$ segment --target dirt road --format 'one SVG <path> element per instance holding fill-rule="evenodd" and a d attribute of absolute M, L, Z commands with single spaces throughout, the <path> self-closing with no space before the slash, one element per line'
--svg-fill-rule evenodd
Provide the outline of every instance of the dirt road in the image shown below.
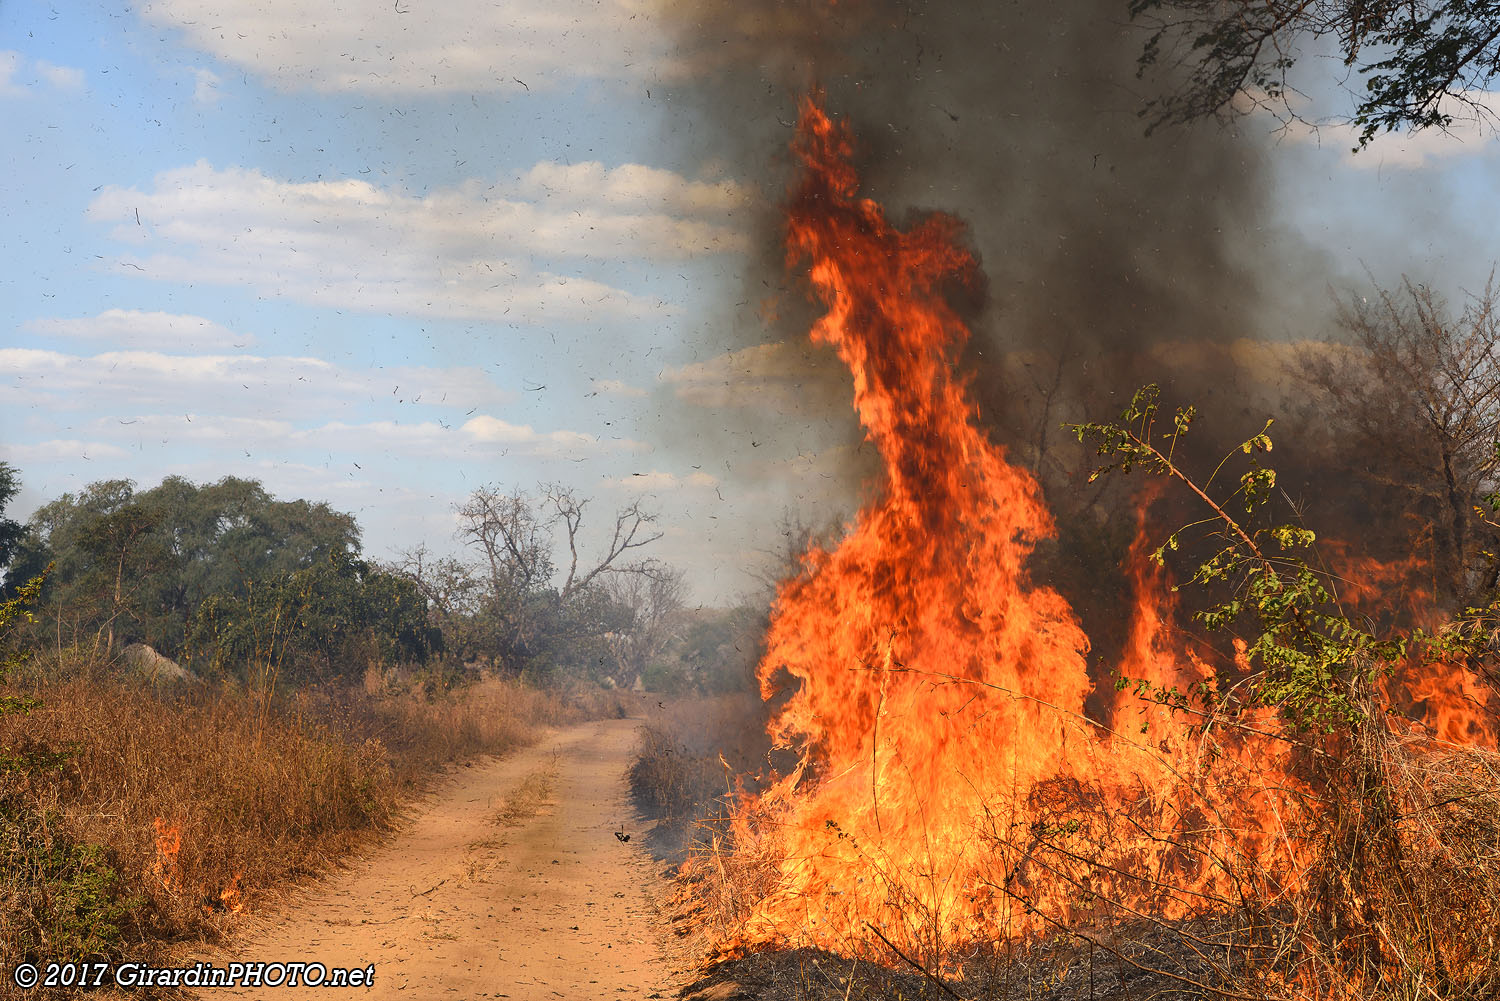
<path fill-rule="evenodd" d="M 520 1001 L 671 997 L 673 974 L 659 946 L 660 925 L 646 898 L 647 883 L 657 876 L 638 839 L 624 844 L 612 833 L 632 824 L 622 775 L 634 745 L 635 721 L 612 719 L 575 726 L 509 758 L 474 765 L 425 803 L 410 823 L 379 850 L 319 884 L 281 914 L 269 915 L 216 963 L 317 961 L 327 967 L 374 968 L 374 988 L 204 990 L 202 997 L 285 998 L 511 998 Z"/>

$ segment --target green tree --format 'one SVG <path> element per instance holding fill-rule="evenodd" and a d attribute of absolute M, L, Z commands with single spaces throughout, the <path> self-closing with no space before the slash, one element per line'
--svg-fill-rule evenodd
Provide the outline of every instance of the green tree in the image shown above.
<path fill-rule="evenodd" d="M 162 567 L 163 556 L 156 533 L 160 511 L 153 505 L 139 501 L 129 480 L 109 480 L 92 483 L 77 495 L 68 494 L 40 508 L 30 519 L 12 568 L 19 576 L 31 577 L 50 564 L 55 568 L 40 612 L 53 626 L 58 641 L 77 646 L 87 644 L 105 654 L 114 649 L 118 632 L 128 641 L 141 633 L 153 578 Z"/>
<path fill-rule="evenodd" d="M 488 649 L 481 615 L 485 602 L 485 584 L 482 573 L 477 568 L 451 557 L 436 557 L 422 544 L 403 553 L 387 570 L 410 581 L 426 602 L 430 622 L 443 636 L 445 654 L 461 667 L 484 655 Z"/>
<path fill-rule="evenodd" d="M 32 573 L 51 562 L 57 567 L 42 615 L 51 622 L 56 641 L 77 644 L 94 638 L 106 652 L 124 642 L 143 641 L 171 656 L 180 652 L 189 620 L 201 603 L 215 594 L 244 595 L 251 581 L 315 566 L 334 557 L 358 553 L 359 533 L 354 519 L 321 503 L 276 500 L 256 481 L 228 477 L 214 484 L 200 486 L 173 476 L 154 488 L 140 492 L 127 480 L 101 481 L 45 505 L 30 519 L 15 562 L 18 573 Z"/>
<path fill-rule="evenodd" d="M 0 580 L 9 580 L 4 575 L 24 535 L 24 525 L 4 516 L 6 509 L 19 492 L 20 483 L 18 471 L 8 463 L 0 461 Z"/>
<path fill-rule="evenodd" d="M 1332 576 L 1314 556 L 1315 534 L 1302 525 L 1270 518 L 1277 474 L 1260 459 L 1271 451 L 1270 421 L 1201 478 L 1189 473 L 1177 458 L 1180 443 L 1196 418 L 1194 407 L 1179 408 L 1168 419 L 1160 411 L 1158 387 L 1151 385 L 1138 391 L 1118 422 L 1070 425 L 1080 442 L 1092 441 L 1105 462 L 1090 477 L 1139 470 L 1171 479 L 1193 496 L 1206 512 L 1202 519 L 1170 535 L 1153 555 L 1159 563 L 1188 542 L 1191 531 L 1202 530 L 1211 551 L 1197 563 L 1191 582 L 1214 590 L 1214 600 L 1194 616 L 1210 630 L 1231 633 L 1244 641 L 1246 661 L 1255 671 L 1248 687 L 1256 703 L 1276 708 L 1295 729 L 1351 729 L 1365 721 L 1365 698 L 1373 681 L 1431 639 L 1420 631 L 1378 635 L 1349 616 L 1339 603 Z M 1162 701 L 1186 707 L 1195 699 L 1216 706 L 1225 694 L 1207 682 L 1193 693 L 1155 692 Z M 1219 478 L 1236 454 L 1243 454 L 1246 469 L 1226 487 Z"/>
<path fill-rule="evenodd" d="M 279 572 L 249 583 L 242 593 L 222 591 L 199 604 L 188 629 L 187 660 L 204 672 L 235 677 L 262 691 L 273 690 L 281 681 L 294 684 L 355 680 L 370 664 L 423 663 L 442 648 L 441 632 L 429 625 L 427 603 L 411 579 L 336 552 L 317 564 L 290 572 Z"/>

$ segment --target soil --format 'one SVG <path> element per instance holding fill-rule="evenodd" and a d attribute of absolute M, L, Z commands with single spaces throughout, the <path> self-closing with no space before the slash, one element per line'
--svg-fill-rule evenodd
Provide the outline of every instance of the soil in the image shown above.
<path fill-rule="evenodd" d="M 282 911 L 260 918 L 214 962 L 317 962 L 327 967 L 374 968 L 374 987 L 204 989 L 203 998 L 444 998 L 510 998 L 519 1001 L 672 997 L 692 973 L 669 959 L 668 926 L 650 901 L 661 898 L 664 881 L 643 846 L 622 778 L 634 748 L 638 720 L 606 720 L 570 727 L 513 756 L 472 765 L 418 807 L 410 821 L 372 853 L 319 883 Z"/>

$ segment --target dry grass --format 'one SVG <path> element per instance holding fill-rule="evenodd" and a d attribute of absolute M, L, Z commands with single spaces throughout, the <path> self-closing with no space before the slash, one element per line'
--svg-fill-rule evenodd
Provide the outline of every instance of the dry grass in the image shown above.
<path fill-rule="evenodd" d="M 1282 997 L 1375 998 L 1408 1001 L 1424 998 L 1492 999 L 1500 996 L 1500 753 L 1473 747 L 1461 748 L 1376 725 L 1366 727 L 1329 779 L 1325 807 L 1318 830 L 1319 850 L 1308 891 L 1280 921 L 1278 940 L 1287 943 L 1282 953 L 1268 957 L 1252 983 Z"/>
<path fill-rule="evenodd" d="M 626 777 L 641 813 L 667 827 L 676 828 L 718 815 L 725 796 L 734 792 L 734 776 L 747 776 L 763 766 L 770 746 L 764 732 L 764 705 L 750 694 L 712 696 L 653 703 L 640 730 L 640 746 Z"/>
<path fill-rule="evenodd" d="M 26 957 L 61 959 L 83 955 L 158 956 L 172 943 L 216 940 L 232 925 L 237 907 L 254 909 L 292 884 L 325 870 L 358 843 L 393 824 L 403 803 L 449 765 L 480 755 L 504 753 L 536 740 L 547 726 L 625 713 L 615 693 L 550 692 L 492 679 L 430 699 L 417 692 L 307 691 L 269 704 L 235 691 L 193 686 L 162 694 L 138 683 L 92 679 L 32 683 L 0 692 L 38 700 L 30 713 L 0 716 L 0 748 L 11 761 L 0 772 L 0 968 Z M 5 978 L 0 999 L 14 989 Z"/>
<path fill-rule="evenodd" d="M 503 827 L 515 827 L 539 815 L 542 809 L 549 803 L 557 775 L 555 767 L 532 772 L 523 778 L 516 788 L 509 794 L 495 816 L 494 822 Z"/>

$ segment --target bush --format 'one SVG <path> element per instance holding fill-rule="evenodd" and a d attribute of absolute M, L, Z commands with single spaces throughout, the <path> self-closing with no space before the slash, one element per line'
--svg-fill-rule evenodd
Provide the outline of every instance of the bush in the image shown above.
<path fill-rule="evenodd" d="M 10 964 L 23 958 L 84 957 L 119 957 L 129 926 L 134 924 L 144 899 L 128 894 L 114 854 L 103 846 L 69 839 L 63 819 L 56 813 L 44 814 L 18 796 L 8 795 L 0 803 L 0 855 L 6 862 L 0 874 L 0 943 L 0 960 Z"/>
<path fill-rule="evenodd" d="M 670 827 L 723 815 L 724 800 L 734 792 L 734 776 L 743 775 L 765 756 L 769 746 L 763 730 L 763 705 L 754 695 L 742 695 L 681 699 L 648 712 L 648 720 L 640 729 L 640 745 L 626 775 L 636 803 L 644 814 Z"/>
<path fill-rule="evenodd" d="M 412 581 L 337 552 L 317 565 L 252 582 L 245 594 L 221 593 L 208 598 L 195 611 L 188 628 L 187 661 L 204 672 L 249 680 L 255 689 L 273 690 L 281 680 L 299 684 L 353 679 L 370 663 L 425 662 L 430 654 L 441 650 L 441 634 L 427 623 L 427 604 Z"/>

